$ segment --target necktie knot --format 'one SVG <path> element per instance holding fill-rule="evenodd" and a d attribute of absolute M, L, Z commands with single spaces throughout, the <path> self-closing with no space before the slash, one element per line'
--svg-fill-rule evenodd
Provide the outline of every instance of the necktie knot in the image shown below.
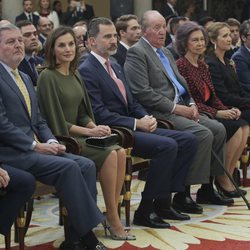
<path fill-rule="evenodd" d="M 15 77 L 19 77 L 19 74 L 18 69 L 13 70 L 11 71 L 12 73 Z"/>
<path fill-rule="evenodd" d="M 32 57 L 30 57 L 29 61 L 32 65 L 35 64 L 35 59 Z"/>
<path fill-rule="evenodd" d="M 156 51 L 160 56 L 160 57 L 164 57 L 164 52 L 161 50 L 163 49 L 157 48 Z"/>

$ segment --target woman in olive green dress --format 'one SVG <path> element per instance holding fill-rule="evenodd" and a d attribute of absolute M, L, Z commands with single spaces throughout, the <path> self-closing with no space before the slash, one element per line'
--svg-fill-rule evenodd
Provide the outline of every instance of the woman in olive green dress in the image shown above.
<path fill-rule="evenodd" d="M 124 149 L 116 145 L 108 147 L 97 147 L 86 144 L 85 139 L 90 136 L 103 136 L 110 135 L 111 131 L 108 126 L 100 125 L 95 125 L 91 105 L 85 87 L 77 70 L 76 70 L 78 59 L 75 36 L 71 28 L 62 26 L 54 30 L 47 40 L 45 53 L 47 68 L 40 74 L 37 91 L 40 108 L 54 134 L 74 136 L 82 146 L 82 155 L 91 159 L 95 162 L 99 176 L 107 211 L 106 213 L 107 221 L 109 225 L 108 229 L 112 238 L 116 240 L 135 240 L 134 236 L 125 231 L 118 215 L 118 202 L 124 179 L 126 158 Z"/>

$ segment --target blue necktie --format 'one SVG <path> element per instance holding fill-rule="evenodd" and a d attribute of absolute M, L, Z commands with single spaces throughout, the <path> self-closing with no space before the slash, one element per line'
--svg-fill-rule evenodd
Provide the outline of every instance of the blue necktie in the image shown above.
<path fill-rule="evenodd" d="M 173 70 L 167 57 L 162 50 L 163 49 L 158 48 L 156 51 L 159 56 L 159 57 L 167 72 L 169 76 L 171 81 L 175 86 L 178 91 L 178 97 L 180 97 L 186 93 L 186 91 L 185 89 L 179 82 L 176 78 L 175 74 Z"/>

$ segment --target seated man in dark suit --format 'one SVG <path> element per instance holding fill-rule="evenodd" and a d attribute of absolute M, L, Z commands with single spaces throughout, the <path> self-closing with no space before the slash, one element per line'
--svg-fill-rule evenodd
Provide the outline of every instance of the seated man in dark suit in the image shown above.
<path fill-rule="evenodd" d="M 125 62 L 127 50 L 132 46 L 140 39 L 141 35 L 141 28 L 138 22 L 138 20 L 137 16 L 130 14 L 126 15 L 123 15 L 117 19 L 116 23 L 115 24 L 118 35 L 120 39 L 118 45 L 117 49 L 117 53 L 113 56 L 122 67 L 124 67 L 123 66 Z"/>
<path fill-rule="evenodd" d="M 236 67 L 237 74 L 241 85 L 244 90 L 249 93 L 250 93 L 250 20 L 246 20 L 241 24 L 240 29 L 240 35 L 242 43 L 242 45 L 238 50 L 238 51 L 233 54 L 232 58 L 235 63 Z"/>
<path fill-rule="evenodd" d="M 15 24 L 16 23 L 22 20 L 28 20 L 32 23 L 33 23 L 36 28 L 38 23 L 39 18 L 40 17 L 32 12 L 33 8 L 33 5 L 32 0 L 23 0 L 23 8 L 24 12 L 17 16 L 15 20 Z"/>
<path fill-rule="evenodd" d="M 197 143 L 193 136 L 189 133 L 157 128 L 157 123 L 155 118 L 149 115 L 133 97 L 127 84 L 120 65 L 110 62 L 110 56 L 116 53 L 117 45 L 117 35 L 115 27 L 111 20 L 104 18 L 94 18 L 89 25 L 89 41 L 92 50 L 90 54 L 80 67 L 80 72 L 86 85 L 92 103 L 93 111 L 97 124 L 101 124 L 123 126 L 129 128 L 134 131 L 135 144 L 132 151 L 132 155 L 150 159 L 150 166 L 145 186 L 140 204 L 134 216 L 134 224 L 155 228 L 166 228 L 170 225 L 161 219 L 168 219 L 185 220 L 191 218 L 174 210 L 171 206 L 171 193 L 184 190 L 183 182 L 196 151 Z"/>
<path fill-rule="evenodd" d="M 188 175 L 185 181 L 186 185 L 186 192 L 176 194 L 173 199 L 175 208 L 187 212 L 196 213 L 203 208 L 197 204 L 206 204 L 228 205 L 233 203 L 233 199 L 227 199 L 221 196 L 213 188 L 213 176 L 221 175 L 224 173 L 219 163 L 215 158 L 213 152 L 217 154 L 221 162 L 224 162 L 224 150 L 226 134 L 224 126 L 220 123 L 209 118 L 205 115 L 200 115 L 197 110 L 195 103 L 191 96 L 185 80 L 179 73 L 175 62 L 171 54 L 167 49 L 163 47 L 166 35 L 166 22 L 163 16 L 157 11 L 148 11 L 144 13 L 142 20 L 142 38 L 132 47 L 128 51 L 124 68 L 126 78 L 134 95 L 147 110 L 151 114 L 160 119 L 167 119 L 173 122 L 177 130 L 182 131 L 187 131 L 193 133 L 199 141 L 199 146 Z M 203 184 L 201 189 L 197 193 L 197 203 L 194 202 L 190 194 L 190 185 Z"/>
<path fill-rule="evenodd" d="M 38 73 L 36 67 L 36 66 L 40 65 L 40 67 L 43 63 L 43 59 L 42 58 L 35 55 L 34 55 L 38 50 L 39 43 L 38 39 L 38 35 L 37 31 L 35 27 L 31 22 L 27 20 L 22 20 L 24 21 L 18 21 L 16 25 L 21 31 L 25 48 L 25 57 L 19 65 L 18 68 L 21 71 L 30 76 L 34 86 L 38 85 L 37 84 Z"/>
<path fill-rule="evenodd" d="M 98 224 L 103 221 L 104 217 L 96 206 L 96 174 L 94 163 L 90 160 L 83 157 L 65 153 L 65 146 L 58 143 L 40 114 L 34 89 L 29 77 L 16 69 L 24 57 L 24 47 L 22 34 L 18 28 L 12 24 L 0 25 L 0 162 L 18 169 L 29 172 L 38 180 L 45 184 L 55 186 L 58 195 L 61 199 L 67 210 L 69 219 L 68 238 L 60 247 L 61 250 L 68 249 L 80 250 L 86 247 L 89 249 L 106 249 L 97 239 L 91 230 Z"/>
<path fill-rule="evenodd" d="M 6 235 L 10 230 L 11 226 L 16 218 L 21 207 L 24 206 L 25 202 L 30 199 L 35 189 L 35 183 L 36 185 L 35 179 L 32 174 L 28 173 L 28 172 L 13 168 L 7 165 L 0 166 L 0 234 Z"/>

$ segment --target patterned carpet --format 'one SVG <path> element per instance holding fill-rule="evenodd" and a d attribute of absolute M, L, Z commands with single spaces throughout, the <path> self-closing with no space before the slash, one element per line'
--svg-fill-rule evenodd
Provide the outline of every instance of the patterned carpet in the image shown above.
<path fill-rule="evenodd" d="M 133 250 L 141 249 L 148 250 L 158 249 L 169 250 L 177 249 L 180 250 L 188 249 L 193 250 L 203 249 L 208 250 L 208 249 L 215 250 L 222 248 L 225 250 L 250 250 L 250 212 L 241 199 L 235 199 L 235 205 L 230 207 L 220 206 L 214 206 L 210 205 L 204 206 L 204 214 L 200 215 L 192 215 L 191 221 L 185 222 L 168 221 L 172 224 L 171 229 L 152 229 L 140 227 L 132 225 L 131 232 L 136 235 L 137 240 L 128 242 L 120 241 L 115 241 L 104 237 L 104 233 L 103 229 L 100 225 L 94 230 L 99 239 L 110 249 Z M 31 224 L 25 239 L 26 249 L 39 250 L 52 250 L 57 249 L 60 244 L 63 240 L 63 228 L 58 225 L 58 200 L 53 197 L 45 197 L 35 202 L 35 207 Z M 139 203 L 141 190 L 143 189 L 144 182 L 133 180 L 132 185 L 132 207 L 131 218 L 133 218 L 133 212 Z M 104 205 L 99 185 L 98 186 L 98 206 L 104 211 Z M 0 249 L 4 249 L 4 239 L 0 236 Z M 192 192 L 194 197 L 198 186 L 193 188 Z M 250 200 L 250 187 L 248 191 L 247 199 Z M 12 242 L 13 250 L 19 249 Z M 124 218 L 124 213 L 121 217 Z"/>

